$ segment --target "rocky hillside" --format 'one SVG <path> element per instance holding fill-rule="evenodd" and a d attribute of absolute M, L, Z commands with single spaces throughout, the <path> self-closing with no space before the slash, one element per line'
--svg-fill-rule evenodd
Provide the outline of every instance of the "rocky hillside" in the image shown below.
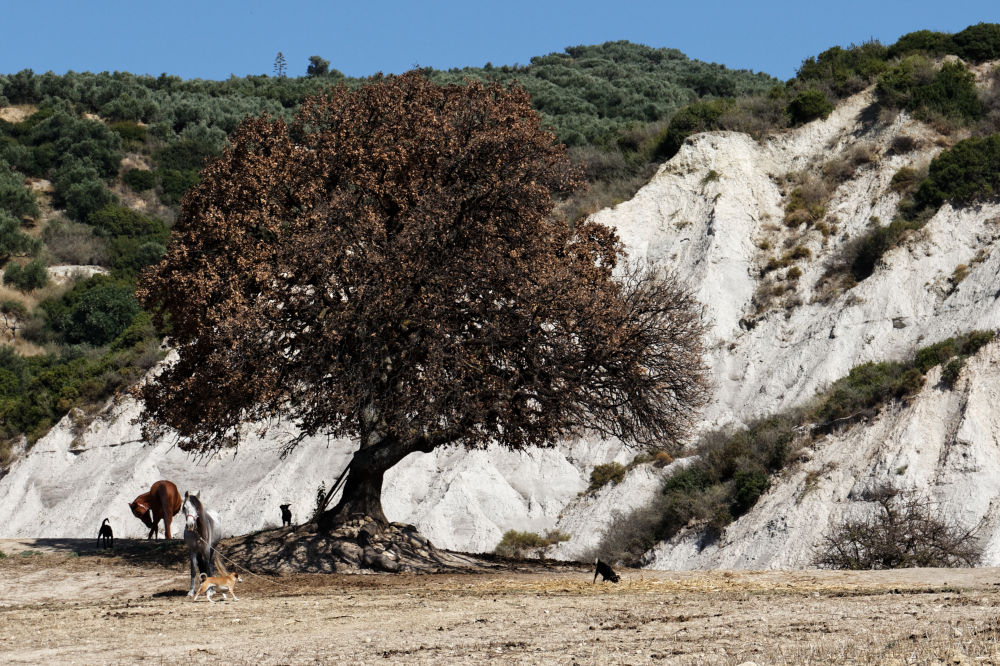
<path fill-rule="evenodd" d="M 757 142 L 735 132 L 695 135 L 634 199 L 596 216 L 617 228 L 634 253 L 676 268 L 695 285 L 713 326 L 708 345 L 716 392 L 702 427 L 736 426 L 805 403 L 861 362 L 903 359 L 930 344 L 961 333 L 1000 328 L 1000 202 L 957 209 L 946 204 L 922 227 L 885 255 L 871 276 L 849 289 L 832 289 L 825 283 L 855 237 L 893 218 L 900 196 L 892 187 L 893 176 L 901 167 L 922 167 L 959 136 L 942 136 L 904 114 L 882 121 L 872 117 L 870 89 L 845 101 L 827 119 Z M 730 525 L 716 543 L 704 548 L 699 529 L 688 530 L 647 554 L 647 563 L 654 568 L 761 568 L 809 566 L 825 535 L 845 518 L 867 509 L 861 491 L 881 482 L 919 491 L 962 527 L 977 527 L 985 564 L 999 564 L 997 512 L 1000 426 L 995 410 L 1000 384 L 1000 350 L 994 342 L 967 364 L 953 390 L 942 385 L 938 368 L 915 398 L 892 406 L 871 422 L 862 422 L 811 442 L 802 459 L 783 474 L 749 513 Z M 860 153 L 866 157 L 825 203 L 827 228 L 786 225 L 789 174 L 824 174 L 824 166 Z M 593 515 L 604 525 L 626 514 L 612 489 L 574 501 L 557 526 L 569 532 Z M 634 497 L 655 494 L 660 486 L 645 469 L 626 478 Z M 597 545 L 598 537 L 588 532 L 559 547 L 563 555 L 575 558 Z M 769 271 L 768 263 L 784 253 L 792 265 Z"/>
<path fill-rule="evenodd" d="M 1000 329 L 1000 202 L 958 209 L 945 205 L 919 230 L 886 254 L 871 276 L 854 285 L 830 278 L 858 236 L 893 219 L 900 196 L 893 188 L 893 177 L 901 167 L 921 167 L 961 136 L 943 135 L 903 113 L 881 118 L 873 111 L 871 89 L 843 101 L 829 117 L 756 141 L 744 134 L 715 132 L 693 136 L 633 199 L 596 214 L 599 221 L 616 226 L 634 258 L 645 257 L 674 269 L 696 287 L 711 326 L 707 347 L 716 396 L 703 415 L 702 431 L 738 423 L 804 403 L 859 363 L 903 358 L 929 343 L 974 329 Z M 995 415 L 1000 383 L 1000 348 L 994 342 L 969 360 L 952 390 L 940 384 L 935 369 L 917 397 L 883 410 L 878 417 L 819 438 L 713 546 L 701 548 L 696 530 L 684 533 L 648 553 L 648 564 L 658 568 L 807 566 L 824 532 L 861 505 L 860 490 L 879 479 L 926 491 L 956 522 L 979 527 L 987 564 L 1000 564 L 1000 477 L 994 471 L 1000 457 L 1000 419 Z M 91 536 L 106 515 L 121 535 L 139 536 L 143 526 L 128 514 L 127 502 L 159 478 L 173 478 L 182 489 L 200 490 L 232 534 L 279 523 L 278 503 L 291 502 L 298 521 L 310 514 L 318 485 L 336 478 L 354 446 L 349 441 L 307 441 L 281 460 L 279 437 L 252 440 L 236 454 L 206 460 L 190 458 L 165 441 L 146 446 L 137 441 L 136 406 L 125 400 L 85 427 L 66 419 L 0 478 L 0 536 Z M 638 464 L 621 483 L 585 495 L 592 466 L 612 460 L 628 464 L 634 455 L 614 442 L 584 440 L 528 453 L 442 451 L 408 458 L 386 479 L 385 508 L 389 519 L 414 523 L 439 546 L 476 551 L 491 550 L 506 529 L 541 531 L 555 527 L 573 536 L 557 553 L 570 558 L 590 553 L 610 524 L 657 493 L 663 478 L 690 462 L 682 459 L 664 468 Z M 785 222 L 796 184 L 837 172 L 819 223 Z M 989 64 L 976 70 L 985 81 Z"/>

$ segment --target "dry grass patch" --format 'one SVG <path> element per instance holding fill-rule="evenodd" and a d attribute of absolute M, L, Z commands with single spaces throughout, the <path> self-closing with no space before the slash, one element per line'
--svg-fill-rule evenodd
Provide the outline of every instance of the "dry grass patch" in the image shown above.
<path fill-rule="evenodd" d="M 31 104 L 22 104 L 20 105 L 14 105 L 0 108 L 0 119 L 12 123 L 20 123 L 38 111 L 38 106 Z"/>
<path fill-rule="evenodd" d="M 673 572 L 621 569 L 621 583 L 592 583 L 593 567 L 549 563 L 548 567 L 517 565 L 483 574 L 317 575 L 247 576 L 238 603 L 192 603 L 185 597 L 187 574 L 180 542 L 161 552 L 128 552 L 115 556 L 94 553 L 92 539 L 86 539 L 79 556 L 18 554 L 10 542 L 1 542 L 0 572 L 12 592 L 0 601 L 0 635 L 8 662 L 59 661 L 269 664 L 306 663 L 643 663 L 736 665 L 750 660 L 759 664 L 898 664 L 995 663 L 1000 657 L 996 608 L 1000 601 L 996 570 L 918 570 L 883 572 L 776 571 L 770 572 Z M 196 639 L 205 621 L 226 627 L 226 640 Z M 144 640 L 152 623 L 158 628 L 155 641 Z M 137 550 L 144 544 L 123 539 L 123 548 Z M 108 640 L 110 626 L 121 640 Z"/>

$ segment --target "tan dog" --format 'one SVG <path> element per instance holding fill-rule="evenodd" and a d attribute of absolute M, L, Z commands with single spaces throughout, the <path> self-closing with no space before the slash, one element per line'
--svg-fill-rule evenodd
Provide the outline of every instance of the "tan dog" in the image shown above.
<path fill-rule="evenodd" d="M 234 600 L 238 601 L 234 590 L 236 582 L 243 582 L 242 577 L 235 573 L 231 573 L 225 576 L 207 577 L 205 573 L 201 573 L 200 576 L 201 583 L 192 601 L 197 601 L 198 596 L 204 594 L 210 603 L 214 603 L 212 599 L 213 591 L 222 592 L 223 600 L 227 599 L 226 591 L 230 592 Z"/>

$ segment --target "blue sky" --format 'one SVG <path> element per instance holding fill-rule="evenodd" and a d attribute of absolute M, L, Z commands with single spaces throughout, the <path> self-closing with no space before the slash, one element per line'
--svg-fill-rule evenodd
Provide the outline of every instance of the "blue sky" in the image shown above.
<path fill-rule="evenodd" d="M 792 2 L 695 0 L 677 1 L 584 0 L 483 2 L 443 0 L 323 2 L 209 0 L 162 2 L 127 2 L 103 0 L 0 0 L 0 74 L 29 68 L 35 71 L 123 71 L 157 75 L 164 72 L 187 78 L 223 79 L 231 75 L 271 74 L 277 51 L 285 55 L 289 75 L 304 75 L 309 55 L 320 55 L 348 76 L 365 76 L 378 72 L 402 72 L 416 65 L 439 68 L 526 63 L 534 56 L 562 50 L 567 46 L 623 39 L 656 47 L 678 48 L 690 57 L 790 78 L 804 59 L 834 45 L 846 46 L 873 38 L 890 44 L 903 34 L 923 28 L 954 33 L 977 22 L 1000 22 L 1000 2 L 948 0 Z"/>

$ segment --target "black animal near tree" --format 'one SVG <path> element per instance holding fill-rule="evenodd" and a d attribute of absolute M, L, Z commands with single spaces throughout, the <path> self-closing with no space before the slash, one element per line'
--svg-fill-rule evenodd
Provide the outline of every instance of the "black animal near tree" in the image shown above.
<path fill-rule="evenodd" d="M 319 518 L 324 530 L 361 513 L 385 524 L 381 503 L 382 475 L 409 454 L 451 444 L 477 448 L 493 442 L 512 449 L 549 444 L 587 429 L 642 446 L 666 447 L 679 442 L 706 396 L 701 346 L 700 306 L 682 284 L 652 270 L 625 266 L 623 248 L 612 230 L 589 221 L 570 226 L 553 218 L 554 197 L 581 185 L 564 149 L 540 124 L 521 88 L 479 84 L 440 87 L 413 72 L 399 77 L 377 77 L 355 90 L 340 86 L 306 102 L 290 124 L 274 118 L 247 119 L 234 133 L 223 155 L 204 169 L 201 183 L 186 196 L 166 258 L 144 274 L 139 292 L 144 303 L 169 316 L 170 340 L 180 357 L 155 380 L 136 389 L 144 403 L 149 437 L 168 425 L 179 433 L 183 449 L 205 451 L 238 444 L 243 427 L 278 417 L 296 420 L 303 436 L 323 433 L 360 440 L 339 503 Z"/>

